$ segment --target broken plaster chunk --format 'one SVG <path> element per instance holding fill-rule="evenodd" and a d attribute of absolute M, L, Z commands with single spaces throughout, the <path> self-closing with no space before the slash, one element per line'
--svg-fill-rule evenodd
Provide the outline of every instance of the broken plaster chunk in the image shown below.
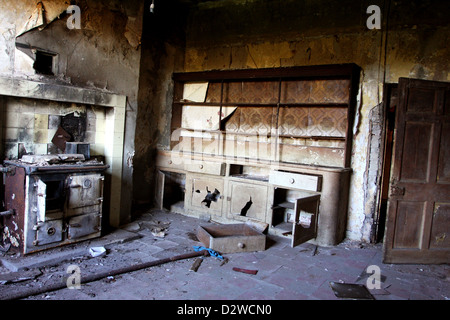
<path fill-rule="evenodd" d="M 58 154 L 59 159 L 62 161 L 68 162 L 81 161 L 85 161 L 85 158 L 83 154 Z"/>
<path fill-rule="evenodd" d="M 48 164 L 54 162 L 58 162 L 60 158 L 56 155 L 23 155 L 21 159 L 21 161 L 26 163 L 33 164 L 38 164 L 43 165 Z"/>
<path fill-rule="evenodd" d="M 123 229 L 131 232 L 135 232 L 140 231 L 141 227 L 142 226 L 138 223 L 136 222 L 132 222 L 120 227 Z"/>
<path fill-rule="evenodd" d="M 155 232 L 157 231 L 152 231 L 152 233 L 155 237 L 164 238 L 165 236 L 165 232 L 163 231 Z"/>
<path fill-rule="evenodd" d="M 162 223 L 159 221 L 153 221 L 153 220 L 149 222 L 143 222 L 142 225 L 150 231 L 155 237 L 164 238 L 166 234 L 165 232 L 168 227 L 169 227 L 170 223 Z"/>
<path fill-rule="evenodd" d="M 105 255 L 106 253 L 106 249 L 103 247 L 91 247 L 89 250 L 90 255 L 93 257 L 100 257 Z"/>

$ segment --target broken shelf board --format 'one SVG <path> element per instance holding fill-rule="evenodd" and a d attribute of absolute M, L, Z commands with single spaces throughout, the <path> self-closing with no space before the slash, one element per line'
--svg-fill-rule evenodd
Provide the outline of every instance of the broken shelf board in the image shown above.
<path fill-rule="evenodd" d="M 295 205 L 293 202 L 292 202 L 284 201 L 286 202 L 279 203 L 274 206 L 273 209 L 283 208 L 288 209 L 294 209 Z"/>

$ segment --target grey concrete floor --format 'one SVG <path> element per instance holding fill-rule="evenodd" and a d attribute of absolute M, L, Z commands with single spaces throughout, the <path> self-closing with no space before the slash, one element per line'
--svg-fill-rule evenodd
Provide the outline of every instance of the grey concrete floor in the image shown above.
<path fill-rule="evenodd" d="M 118 236 L 80 243 L 30 257 L 20 257 L 3 254 L 0 272 L 0 298 L 8 299 L 14 296 L 27 300 L 175 300 L 182 301 L 205 300 L 339 300 L 358 299 L 352 290 L 349 298 L 338 296 L 332 288 L 332 283 L 358 285 L 358 290 L 364 285 L 374 300 L 450 300 L 450 265 L 382 264 L 382 244 L 373 245 L 347 241 L 332 247 L 320 247 L 307 243 L 291 248 L 288 238 L 267 236 L 267 249 L 263 251 L 242 253 L 223 254 L 225 262 L 213 256 L 202 257 L 202 263 L 196 272 L 190 270 L 196 258 L 180 260 L 108 277 L 84 284 L 78 289 L 66 288 L 45 292 L 45 288 L 58 284 L 76 283 L 76 276 L 85 277 L 128 266 L 194 252 L 193 246 L 203 246 L 196 238 L 197 227 L 210 223 L 198 219 L 158 210 L 153 210 L 144 214 L 137 220 L 126 226 Z M 88 254 L 89 247 L 103 244 L 107 250 L 105 256 L 93 257 Z M 257 274 L 249 274 L 236 271 L 232 268 L 256 270 Z M 41 290 L 38 294 L 27 296 L 34 290 Z M 69 268 L 76 268 L 76 273 L 68 273 Z M 46 256 L 55 257 L 50 260 Z"/>

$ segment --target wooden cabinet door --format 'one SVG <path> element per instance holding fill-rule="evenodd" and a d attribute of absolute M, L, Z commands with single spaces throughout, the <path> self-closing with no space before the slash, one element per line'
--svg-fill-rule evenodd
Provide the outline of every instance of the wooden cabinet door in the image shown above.
<path fill-rule="evenodd" d="M 267 207 L 267 191 L 268 189 L 266 185 L 261 185 L 244 182 L 234 181 L 229 181 L 229 194 L 228 198 L 229 202 L 229 217 L 238 220 L 245 220 L 250 218 L 265 222 Z"/>
<path fill-rule="evenodd" d="M 199 177 L 194 176 L 192 177 L 190 176 L 192 186 L 191 195 L 191 205 L 193 209 L 203 212 L 208 213 L 221 215 L 222 207 L 223 203 L 224 185 L 223 179 L 219 178 L 214 178 L 205 176 Z"/>
<path fill-rule="evenodd" d="M 446 83 L 402 78 L 399 81 L 399 105 L 397 109 L 394 137 L 394 147 L 393 162 L 390 183 L 390 189 L 384 246 L 384 263 L 450 263 L 450 99 L 450 83 Z"/>
<path fill-rule="evenodd" d="M 294 206 L 294 215 L 295 213 L 293 224 L 291 246 L 294 247 L 307 241 L 316 238 L 318 225 L 317 226 L 318 219 L 320 199 L 320 195 L 312 195 L 305 197 L 296 199 Z M 302 221 L 302 215 L 309 216 L 309 219 L 306 219 L 306 221 Z"/>

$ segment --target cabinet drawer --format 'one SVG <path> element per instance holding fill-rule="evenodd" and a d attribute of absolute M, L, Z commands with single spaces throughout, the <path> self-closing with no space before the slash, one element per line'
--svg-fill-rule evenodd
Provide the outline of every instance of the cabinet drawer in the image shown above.
<path fill-rule="evenodd" d="M 224 176 L 225 172 L 226 164 L 224 163 L 205 162 L 203 161 L 191 161 L 190 163 L 186 163 L 184 167 L 186 171 L 207 174 Z"/>
<path fill-rule="evenodd" d="M 274 185 L 283 187 L 288 188 L 292 188 L 305 190 L 312 191 L 320 191 L 321 180 L 321 176 L 309 175 L 295 173 L 276 171 L 271 171 L 269 178 L 269 183 Z"/>
<path fill-rule="evenodd" d="M 180 170 L 184 170 L 184 163 L 183 159 L 178 159 L 175 161 L 174 162 L 170 156 L 164 156 L 158 155 L 156 161 L 156 166 L 159 167 L 176 169 Z"/>

